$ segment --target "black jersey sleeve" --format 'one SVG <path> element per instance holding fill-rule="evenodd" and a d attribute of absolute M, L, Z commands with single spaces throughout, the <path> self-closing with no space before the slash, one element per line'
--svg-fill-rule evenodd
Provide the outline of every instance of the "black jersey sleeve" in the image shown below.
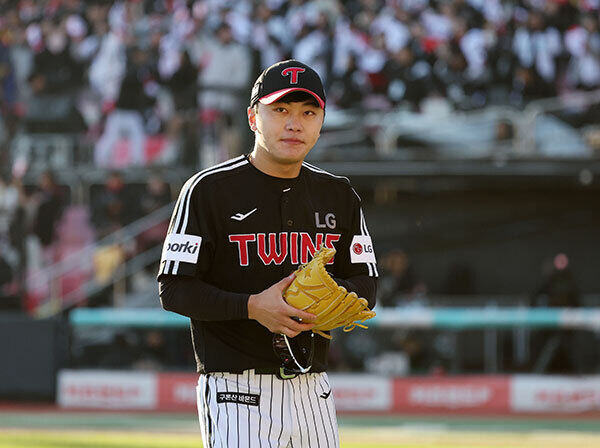
<path fill-rule="evenodd" d="M 347 279 L 351 277 L 363 275 L 374 278 L 378 277 L 378 273 L 376 265 L 376 259 L 373 244 L 369 233 L 359 197 L 350 186 L 349 191 L 351 204 L 350 219 L 350 225 L 343 235 L 336 247 L 336 251 L 333 274 L 336 278 Z"/>
<path fill-rule="evenodd" d="M 211 205 L 207 198 L 208 194 L 204 194 L 203 176 L 199 173 L 188 180 L 182 188 L 174 209 L 163 247 L 158 277 L 164 274 L 190 276 L 201 276 L 210 266 L 214 252 L 214 246 L 215 233 L 214 226 L 210 219 Z"/>
<path fill-rule="evenodd" d="M 241 294 L 224 291 L 199 279 L 172 275 L 161 275 L 159 281 L 159 294 L 162 307 L 166 310 L 178 313 L 196 320 L 209 321 L 239 320 L 248 318 L 247 305 L 249 294 Z"/>
<path fill-rule="evenodd" d="M 354 292 L 360 297 L 365 298 L 368 302 L 370 310 L 374 308 L 376 304 L 377 280 L 375 277 L 370 277 L 366 275 L 360 275 L 344 279 L 334 278 L 334 279 L 338 285 L 343 286 L 347 291 Z"/>

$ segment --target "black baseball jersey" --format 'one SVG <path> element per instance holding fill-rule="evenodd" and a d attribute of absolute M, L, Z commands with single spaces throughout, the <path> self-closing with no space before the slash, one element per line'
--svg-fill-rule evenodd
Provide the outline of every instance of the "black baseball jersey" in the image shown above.
<path fill-rule="evenodd" d="M 238 372 L 246 369 L 278 367 L 280 362 L 272 350 L 272 333 L 258 322 L 247 318 L 247 302 L 249 295 L 261 292 L 291 273 L 301 264 L 308 262 L 321 245 L 335 248 L 337 253 L 327 269 L 335 279 L 347 279 L 362 276 L 373 282 L 378 275 L 373 247 L 360 204 L 360 199 L 346 178 L 333 175 L 304 162 L 296 179 L 273 178 L 254 167 L 245 155 L 204 170 L 191 177 L 182 188 L 174 210 L 163 249 L 158 280 L 196 278 L 209 288 L 187 289 L 188 303 L 200 305 L 197 312 L 181 313 L 190 316 L 193 343 L 199 372 L 229 371 Z M 326 370 L 328 340 L 317 335 L 312 371 Z M 374 306 L 374 297 L 370 297 L 370 305 Z"/>

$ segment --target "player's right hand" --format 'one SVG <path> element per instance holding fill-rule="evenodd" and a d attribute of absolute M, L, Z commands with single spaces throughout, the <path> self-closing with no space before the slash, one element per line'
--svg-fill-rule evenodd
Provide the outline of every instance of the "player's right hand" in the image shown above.
<path fill-rule="evenodd" d="M 294 278 L 294 272 L 292 274 L 258 294 L 250 296 L 248 302 L 248 318 L 257 321 L 274 333 L 284 334 L 289 337 L 294 337 L 303 331 L 311 330 L 314 326 L 315 315 L 295 308 L 285 302 L 283 298 L 283 292 L 290 285 Z"/>

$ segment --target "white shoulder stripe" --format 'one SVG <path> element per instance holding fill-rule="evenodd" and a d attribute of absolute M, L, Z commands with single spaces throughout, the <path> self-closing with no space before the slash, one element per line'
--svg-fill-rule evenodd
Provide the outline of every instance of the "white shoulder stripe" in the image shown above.
<path fill-rule="evenodd" d="M 176 210 L 174 210 L 169 227 L 169 232 L 171 232 L 179 223 L 185 196 L 191 188 L 191 187 L 199 176 L 204 176 L 205 174 L 209 174 L 216 171 L 221 167 L 229 165 L 246 158 L 243 155 L 236 158 L 226 161 L 205 169 L 193 175 L 185 182 L 180 191 L 176 205 Z"/>
<path fill-rule="evenodd" d="M 208 176 L 219 172 L 228 171 L 242 166 L 248 163 L 244 155 L 204 170 L 191 177 L 183 186 L 179 196 L 177 212 L 173 216 L 169 231 L 176 231 L 182 223 L 181 229 L 185 232 L 189 216 L 189 207 L 193 190 L 198 183 L 204 178 Z M 167 261 L 164 266 L 163 273 L 171 273 L 176 274 L 178 271 L 179 261 Z M 174 271 L 169 272 L 172 266 Z"/>
<path fill-rule="evenodd" d="M 366 223 L 366 221 L 364 217 L 364 214 L 361 206 L 360 211 L 360 222 L 361 234 L 363 235 L 370 236 Z M 369 274 L 370 276 L 374 276 L 378 277 L 378 272 L 376 267 L 376 263 L 368 263 L 367 266 L 368 266 Z"/>

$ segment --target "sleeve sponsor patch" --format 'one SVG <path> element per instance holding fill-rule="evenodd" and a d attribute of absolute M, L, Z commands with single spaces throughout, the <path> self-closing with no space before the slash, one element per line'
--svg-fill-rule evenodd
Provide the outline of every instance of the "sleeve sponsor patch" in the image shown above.
<path fill-rule="evenodd" d="M 172 233 L 167 235 L 163 246 L 162 257 L 162 261 L 169 260 L 190 263 L 197 263 L 202 239 L 200 236 L 185 234 L 178 234 Z"/>
<path fill-rule="evenodd" d="M 350 246 L 350 255 L 351 263 L 376 263 L 376 260 L 373 247 L 372 241 L 370 236 L 360 235 L 355 235 Z"/>

